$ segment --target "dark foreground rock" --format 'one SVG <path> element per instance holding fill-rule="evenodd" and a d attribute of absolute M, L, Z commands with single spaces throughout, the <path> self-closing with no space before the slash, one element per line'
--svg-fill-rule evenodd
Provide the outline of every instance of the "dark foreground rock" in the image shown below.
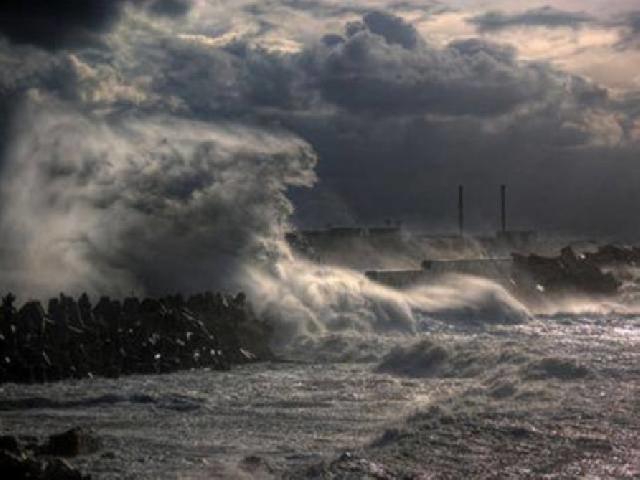
<path fill-rule="evenodd" d="M 272 359 L 269 343 L 271 336 L 271 327 L 255 316 L 243 293 L 231 296 L 207 292 L 184 299 L 180 294 L 159 299 L 130 297 L 120 301 L 102 297 L 94 307 L 86 294 L 76 300 L 63 294 L 49 301 L 46 310 L 37 301 L 29 301 L 19 308 L 14 307 L 15 297 L 11 294 L 4 297 L 0 311 L 0 383 L 11 382 L 29 383 L 54 381 L 69 378 L 82 378 L 97 375 L 111 377 L 129 374 L 163 373 L 201 367 L 224 370 L 235 364 Z"/>
<path fill-rule="evenodd" d="M 0 446 L 0 478 L 15 480 L 90 480 L 90 476 L 82 474 L 79 470 L 64 459 L 52 457 L 54 451 L 60 450 L 69 456 L 88 453 L 94 453 L 86 448 L 87 440 L 84 435 L 80 435 L 81 429 L 74 429 L 63 434 L 50 437 L 48 442 L 43 446 L 32 445 L 22 446 L 16 437 L 8 436 L 1 437 Z M 52 440 L 58 446 L 54 449 L 51 448 Z"/>
<path fill-rule="evenodd" d="M 78 427 L 59 434 L 51 435 L 47 442 L 41 450 L 42 453 L 55 456 L 70 457 L 80 455 L 91 454 L 97 452 L 100 448 L 100 441 L 94 432 Z"/>
<path fill-rule="evenodd" d="M 605 246 L 600 246 L 596 252 L 589 252 L 585 253 L 586 260 L 600 266 L 615 266 L 617 265 L 634 266 L 640 265 L 640 247 L 636 247 L 634 246 L 628 247 L 613 245 L 603 245 Z"/>
<path fill-rule="evenodd" d="M 5 451 L 12 453 L 17 453 L 21 450 L 17 439 L 14 436 L 4 435 L 0 437 L 0 450 Z"/>
<path fill-rule="evenodd" d="M 553 295 L 561 295 L 574 294 L 594 296 L 610 296 L 616 294 L 621 284 L 611 273 L 604 272 L 599 264 L 585 255 L 577 255 L 571 247 L 564 247 L 558 257 L 545 257 L 533 254 L 527 256 L 519 254 L 513 254 L 514 267 L 513 271 L 515 280 L 518 285 L 526 290 Z"/>

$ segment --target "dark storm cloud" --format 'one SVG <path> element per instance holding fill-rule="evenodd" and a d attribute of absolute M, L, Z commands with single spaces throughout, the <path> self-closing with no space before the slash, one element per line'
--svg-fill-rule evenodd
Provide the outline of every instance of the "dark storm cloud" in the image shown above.
<path fill-rule="evenodd" d="M 621 31 L 621 40 L 618 42 L 617 47 L 622 49 L 635 48 L 640 48 L 640 11 L 633 11 L 627 13 L 621 18 L 614 22 L 614 26 L 618 27 Z"/>
<path fill-rule="evenodd" d="M 636 11 L 629 14 L 629 25 L 633 34 L 640 35 L 640 11 Z"/>
<path fill-rule="evenodd" d="M 322 39 L 324 44 L 328 47 L 333 47 L 338 45 L 344 43 L 345 39 L 341 35 L 335 34 L 326 34 L 328 35 L 324 35 Z"/>
<path fill-rule="evenodd" d="M 546 6 L 540 8 L 532 9 L 519 13 L 506 13 L 498 11 L 492 11 L 472 18 L 468 21 L 476 26 L 479 31 L 493 31 L 516 27 L 532 27 L 537 26 L 553 28 L 564 27 L 577 28 L 595 21 L 594 17 L 582 12 L 571 12 L 557 9 L 550 6 Z"/>
<path fill-rule="evenodd" d="M 0 4 L 0 33 L 14 43 L 35 45 L 44 49 L 53 50 L 73 46 L 84 46 L 97 43 L 101 34 L 109 30 L 118 19 L 122 8 L 127 3 L 140 7 L 147 8 L 153 13 L 161 15 L 176 16 L 186 14 L 191 6 L 191 0 L 3 0 Z"/>
<path fill-rule="evenodd" d="M 252 123 L 259 119 L 261 109 L 276 109 L 284 111 L 294 109 L 308 101 L 309 92 L 301 91 L 297 85 L 302 79 L 301 72 L 293 59 L 288 56 L 251 48 L 242 43 L 234 43 L 223 49 L 212 49 L 205 46 L 175 42 L 164 44 L 164 57 L 161 66 L 148 65 L 154 71 L 152 88 L 161 96 L 174 96 L 186 110 L 186 114 L 205 120 L 220 118 L 243 118 L 248 122 Z"/>
<path fill-rule="evenodd" d="M 48 49 L 54 49 L 71 45 L 95 41 L 96 36 L 107 30 L 119 16 L 121 6 L 127 0 L 26 0 L 5 0 L 0 5 L 0 32 L 13 42 L 31 44 Z"/>
<path fill-rule="evenodd" d="M 306 110 L 310 115 L 324 104 L 343 108 L 345 113 L 358 114 L 374 113 L 384 116 L 424 115 L 429 114 L 487 116 L 505 114 L 526 105 L 544 101 L 551 95 L 565 88 L 553 70 L 542 64 L 521 64 L 513 48 L 476 39 L 453 42 L 444 48 L 434 48 L 425 43 L 413 26 L 392 15 L 377 12 L 366 15 L 358 25 L 353 22 L 347 25 L 347 35 L 329 34 L 324 36 L 321 42 L 295 54 L 273 53 L 238 41 L 217 50 L 199 44 L 176 41 L 163 42 L 161 60 L 143 64 L 139 71 L 152 74 L 154 91 L 161 96 L 174 96 L 191 112 L 203 119 L 234 116 L 261 117 L 260 111 L 268 108 L 278 110 L 268 115 L 286 118 L 289 111 Z M 584 102 L 597 100 L 603 92 L 585 86 L 580 93 Z"/>
<path fill-rule="evenodd" d="M 504 181 L 512 187 L 516 226 L 575 233 L 638 235 L 640 230 L 625 222 L 624 215 L 640 197 L 632 187 L 640 178 L 640 168 L 633 159 L 639 149 L 629 134 L 638 116 L 628 109 L 620 114 L 606 89 L 585 79 L 560 72 L 548 65 L 520 62 L 514 49 L 476 39 L 456 41 L 443 48 L 394 42 L 384 29 L 374 34 L 365 21 L 350 26 L 350 35 L 325 41 L 325 46 L 302 53 L 305 81 L 297 84 L 316 87 L 323 100 L 341 109 L 330 114 L 283 116 L 282 123 L 312 143 L 321 158 L 318 167 L 320 182 L 312 192 L 295 192 L 299 221 L 307 225 L 347 222 L 378 222 L 385 218 L 400 218 L 416 224 L 447 230 L 455 217 L 455 185 L 465 182 L 474 196 L 474 211 L 469 222 L 475 227 L 492 228 L 496 222 L 495 191 Z M 610 188 L 616 181 L 620 189 Z"/>
<path fill-rule="evenodd" d="M 475 39 L 454 42 L 442 50 L 426 45 L 412 26 L 387 14 L 377 13 L 365 16 L 361 29 L 354 29 L 352 24 L 349 38 L 342 42 L 331 42 L 332 48 L 325 50 L 315 50 L 308 60 L 312 78 L 326 99 L 349 110 L 377 112 L 383 114 L 435 113 L 456 115 L 465 114 L 485 116 L 504 113 L 522 104 L 542 99 L 554 84 L 547 67 L 538 65 L 525 66 L 517 62 L 514 49 Z"/>
<path fill-rule="evenodd" d="M 401 18 L 381 12 L 372 12 L 366 14 L 363 18 L 364 25 L 371 33 L 379 35 L 385 39 L 387 43 L 400 45 L 406 49 L 414 49 L 420 44 L 421 38 L 415 28 Z"/>
<path fill-rule="evenodd" d="M 325 18 L 338 17 L 344 17 L 353 15 L 364 16 L 372 12 L 373 7 L 365 2 L 349 1 L 351 2 L 326 2 L 315 0 L 264 0 L 259 3 L 252 4 L 246 7 L 246 11 L 251 13 L 260 15 L 266 13 L 275 6 L 283 6 L 291 9 L 314 13 L 314 15 L 321 16 Z M 450 9 L 437 0 L 400 0 L 396 1 L 390 1 L 385 7 L 385 11 L 391 11 L 395 12 L 404 11 L 421 12 L 424 18 L 430 15 L 435 15 L 449 11 Z"/>
<path fill-rule="evenodd" d="M 149 9 L 152 13 L 161 15 L 176 16 L 186 15 L 192 7 L 192 0 L 156 0 L 151 2 Z"/>
<path fill-rule="evenodd" d="M 337 3 L 334 4 L 326 2 L 320 2 L 316 0 L 281 0 L 276 3 L 292 9 L 315 13 L 324 17 L 340 17 L 348 15 L 357 15 L 361 16 L 369 13 L 371 9 L 365 5 L 359 5 L 352 3 L 341 4 Z M 269 4 L 255 4 L 250 7 L 254 11 L 264 12 L 268 10 Z"/>
<path fill-rule="evenodd" d="M 406 20 L 376 11 L 345 28 L 319 35 L 297 52 L 266 50 L 246 38 L 214 48 L 208 36 L 184 38 L 161 33 L 136 21 L 132 34 L 126 18 L 109 45 L 111 52 L 50 53 L 23 46 L 24 66 L 3 69 L 0 87 L 12 92 L 39 89 L 74 106 L 74 110 L 110 111 L 113 116 L 141 116 L 140 129 L 152 128 L 143 119 L 150 113 L 182 118 L 214 123 L 223 120 L 259 129 L 283 129 L 308 142 L 318 154 L 319 186 L 309 191 L 294 190 L 292 195 L 298 210 L 297 222 L 312 226 L 351 220 L 374 223 L 397 217 L 430 230 L 447 230 L 455 220 L 455 186 L 465 183 L 474 204 L 469 214 L 470 227 L 494 227 L 497 187 L 509 183 L 514 226 L 603 233 L 640 233 L 627 217 L 640 200 L 635 187 L 640 181 L 637 147 L 630 140 L 638 113 L 613 103 L 606 89 L 559 71 L 546 64 L 522 62 L 513 48 L 476 39 L 457 40 L 441 48 L 426 42 Z M 154 167 L 156 157 L 144 165 L 163 183 L 147 185 L 153 198 L 136 193 L 142 181 L 118 174 L 116 184 L 125 185 L 115 196 L 97 199 L 108 211 L 130 188 L 137 203 L 125 205 L 145 218 L 161 217 L 167 240 L 191 217 L 162 213 L 167 206 L 198 200 L 202 185 L 218 175 L 216 168 L 202 173 L 194 159 L 183 173 L 180 158 L 170 162 L 178 172 L 165 178 Z M 136 276 L 155 288 L 156 271 L 134 257 L 149 245 L 169 255 L 180 247 L 177 239 L 161 245 L 154 234 L 143 249 L 136 248 L 140 233 L 156 231 L 145 219 L 117 239 L 123 243 L 117 252 L 110 251 L 104 238 L 98 250 L 109 250 L 108 265 L 138 265 Z M 145 134 L 125 142 L 134 154 L 123 152 L 122 159 L 143 156 Z M 195 235 L 188 245 L 204 257 L 213 240 Z M 170 127 L 150 135 L 171 160 L 173 154 L 163 142 Z M 84 178 L 84 157 L 80 158 L 72 179 Z M 60 169 L 37 171 L 52 174 L 52 183 L 60 183 Z M 118 145 L 117 136 L 102 142 L 109 152 Z M 241 162 L 232 151 L 224 154 L 225 163 Z M 179 143 L 179 137 L 191 128 L 189 124 L 170 138 Z M 230 168 L 229 172 L 241 179 L 244 173 Z M 225 208 L 235 208 L 234 201 L 226 201 Z M 74 142 L 67 142 L 68 152 L 73 152 Z M 91 254 L 104 263 L 104 254 Z M 109 218 L 117 218 L 118 212 L 109 211 Z"/>

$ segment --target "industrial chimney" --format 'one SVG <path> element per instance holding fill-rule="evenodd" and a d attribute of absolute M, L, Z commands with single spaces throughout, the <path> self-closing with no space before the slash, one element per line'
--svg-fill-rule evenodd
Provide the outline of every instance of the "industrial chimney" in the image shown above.
<path fill-rule="evenodd" d="M 506 185 L 501 185 L 500 189 L 501 197 L 501 230 L 503 233 L 506 232 L 507 228 L 506 207 Z"/>
<path fill-rule="evenodd" d="M 458 215 L 459 235 L 462 237 L 464 234 L 464 189 L 463 185 L 459 185 L 458 190 Z"/>

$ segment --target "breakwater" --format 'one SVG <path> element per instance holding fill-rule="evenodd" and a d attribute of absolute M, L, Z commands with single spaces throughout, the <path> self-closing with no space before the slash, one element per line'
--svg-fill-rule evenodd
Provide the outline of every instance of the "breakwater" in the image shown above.
<path fill-rule="evenodd" d="M 63 294 L 48 301 L 46 310 L 39 301 L 28 301 L 18 307 L 13 293 L 3 297 L 0 312 L 0 382 L 32 383 L 96 376 L 116 377 L 120 375 L 162 373 L 194 368 L 228 369 L 234 364 L 270 359 L 272 355 L 268 345 L 272 327 L 257 318 L 243 293 L 232 296 L 219 293 L 207 292 L 185 298 L 180 295 L 142 299 L 131 297 L 120 300 L 103 297 L 94 305 L 85 293 L 76 299 Z"/>

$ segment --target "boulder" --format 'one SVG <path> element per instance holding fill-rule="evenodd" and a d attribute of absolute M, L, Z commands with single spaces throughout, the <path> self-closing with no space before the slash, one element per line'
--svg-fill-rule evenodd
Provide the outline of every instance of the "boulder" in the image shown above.
<path fill-rule="evenodd" d="M 74 467 L 65 460 L 56 458 L 47 462 L 42 476 L 43 480 L 90 480 L 91 477 L 87 475 L 83 475 L 79 470 Z"/>
<path fill-rule="evenodd" d="M 0 450 L 0 478 L 7 479 L 40 479 L 44 478 L 44 471 L 45 463 L 38 460 L 23 453 L 16 453 Z"/>
<path fill-rule="evenodd" d="M 97 452 L 100 448 L 100 441 L 93 432 L 84 429 L 79 427 L 76 427 L 60 434 L 51 435 L 41 451 L 43 454 L 67 457 L 91 454 Z"/>
<path fill-rule="evenodd" d="M 585 253 L 586 259 L 595 264 L 602 266 L 624 265 L 629 266 L 634 266 L 640 262 L 640 249 L 633 247 L 621 247 L 614 245 L 605 245 L 600 247 L 596 252 Z"/>
<path fill-rule="evenodd" d="M 544 257 L 532 254 L 527 256 L 513 253 L 514 271 L 515 277 L 525 277 L 531 279 L 536 286 L 542 287 L 545 292 L 552 294 L 576 293 L 594 295 L 612 295 L 617 293 L 620 283 L 612 274 L 603 272 L 598 265 L 585 256 L 579 256 L 569 247 L 565 247 L 558 257 Z M 525 285 L 528 283 L 522 281 L 518 284 Z"/>
<path fill-rule="evenodd" d="M 244 458 L 239 465 L 241 469 L 249 473 L 253 478 L 264 478 L 274 474 L 276 470 L 270 462 L 262 457 L 254 455 L 251 455 Z"/>
<path fill-rule="evenodd" d="M 26 447 L 21 447 L 17 439 L 12 436 L 0 436 L 0 479 L 18 480 L 22 479 L 43 480 L 89 480 L 90 476 L 84 475 L 76 468 L 63 459 L 57 458 L 42 458 L 35 456 L 34 452 L 41 449 Z M 38 453 L 50 454 L 49 452 L 39 451 Z M 85 448 L 88 441 L 84 440 Z M 58 437 L 70 433 L 66 432 Z M 82 437 L 77 434 L 77 438 Z"/>
<path fill-rule="evenodd" d="M 0 436 L 0 450 L 2 450 L 14 453 L 18 453 L 20 450 L 20 446 L 18 440 L 13 436 L 3 435 L 5 436 Z"/>
<path fill-rule="evenodd" d="M 24 383 L 43 382 L 68 378 L 85 378 L 97 375 L 115 378 L 121 375 L 169 372 L 199 367 L 227 370 L 232 364 L 274 359 L 269 345 L 272 334 L 272 326 L 257 318 L 243 293 L 233 296 L 207 292 L 186 299 L 178 294 L 156 299 L 125 298 L 122 303 L 104 296 L 93 309 L 86 293 L 77 301 L 62 294 L 49 301 L 46 314 L 39 302 L 28 302 L 18 312 L 14 306 L 15 297 L 11 295 L 4 297 L 0 311 L 0 383 L 10 381 Z"/>

